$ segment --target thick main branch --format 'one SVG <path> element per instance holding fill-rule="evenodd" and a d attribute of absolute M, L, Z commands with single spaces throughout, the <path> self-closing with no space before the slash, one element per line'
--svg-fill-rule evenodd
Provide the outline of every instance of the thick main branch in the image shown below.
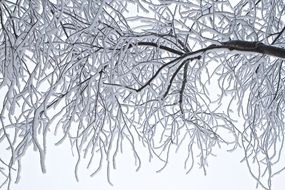
<path fill-rule="evenodd" d="M 277 57 L 281 58 L 285 58 L 285 49 L 283 48 L 277 47 L 270 45 L 266 45 L 260 42 L 253 42 L 238 40 L 232 40 L 234 41 L 221 42 L 221 45 L 211 45 L 207 47 L 193 52 L 183 53 L 183 52 L 166 46 L 160 45 L 154 42 L 138 42 L 136 45 L 138 46 L 149 46 L 159 48 L 166 51 L 179 55 L 182 57 L 193 55 L 206 52 L 206 51 L 216 49 L 221 49 L 225 48 L 231 50 L 243 51 L 255 53 L 259 53 L 263 54 Z M 135 46 L 135 45 L 131 44 L 130 44 L 128 48 L 131 48 Z M 200 58 L 199 56 L 196 58 Z"/>
<path fill-rule="evenodd" d="M 285 49 L 283 48 L 276 47 L 271 45 L 266 45 L 260 42 L 252 42 L 237 40 L 233 40 L 235 41 L 222 42 L 220 47 L 225 48 L 227 48 L 231 50 L 245 51 L 250 52 L 254 52 L 263 54 L 277 57 L 281 58 L 285 58 Z"/>
<path fill-rule="evenodd" d="M 255 53 L 259 53 L 263 54 L 277 57 L 281 58 L 285 58 L 285 49 L 277 47 L 270 45 L 266 45 L 262 43 L 258 42 L 250 42 L 246 41 L 234 40 L 235 41 L 222 42 L 221 45 L 211 45 L 205 48 L 200 49 L 196 51 L 184 53 L 180 52 L 171 48 L 164 46 L 158 46 L 156 43 L 152 42 L 140 42 L 136 45 L 150 46 L 159 48 L 167 51 L 173 53 L 180 55 L 180 56 L 161 66 L 149 80 L 138 89 L 130 88 L 132 87 L 124 86 L 124 87 L 130 90 L 135 90 L 133 91 L 139 92 L 142 90 L 152 82 L 157 76 L 161 71 L 161 70 L 169 65 L 177 63 L 184 60 L 184 61 L 179 67 L 178 72 L 183 65 L 189 61 L 197 60 L 201 58 L 201 55 L 208 51 L 218 49 L 226 49 L 233 50 L 250 52 Z M 121 86 L 122 85 L 115 84 L 103 83 L 109 85 Z M 129 49 L 133 47 L 132 43 L 129 47 Z M 165 97 L 167 93 L 169 89 L 166 92 Z M 176 74 L 172 75 L 175 77 Z"/>

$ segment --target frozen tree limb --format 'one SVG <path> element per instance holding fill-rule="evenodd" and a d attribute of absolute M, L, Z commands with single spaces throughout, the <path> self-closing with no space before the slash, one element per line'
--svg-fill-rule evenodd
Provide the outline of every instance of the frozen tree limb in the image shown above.
<path fill-rule="evenodd" d="M 262 43 L 258 42 L 252 42 L 237 40 L 233 40 L 235 41 L 222 42 L 221 44 L 225 47 L 231 50 L 234 50 L 252 52 L 259 53 L 263 54 L 277 57 L 281 58 L 285 58 L 285 49 L 283 48 L 276 47 L 271 45 L 266 45 Z"/>
<path fill-rule="evenodd" d="M 14 181 L 19 182 L 22 160 L 26 152 L 32 149 L 37 152 L 42 172 L 49 172 L 45 164 L 47 143 L 52 132 L 58 139 L 55 144 L 59 146 L 67 140 L 70 144 L 73 155 L 77 157 L 75 172 L 76 180 L 80 178 L 81 163 L 87 161 L 92 177 L 107 164 L 107 181 L 112 184 L 111 173 L 116 167 L 116 159 L 126 145 L 131 148 L 137 171 L 142 163 L 140 148 L 146 148 L 150 160 L 157 159 L 163 163 L 163 170 L 171 160 L 173 150 L 185 152 L 185 168 L 188 172 L 198 165 L 206 173 L 208 158 L 214 154 L 217 148 L 225 148 L 231 152 L 239 148 L 244 152 L 243 163 L 247 165 L 249 172 L 256 181 L 258 187 L 265 189 L 272 189 L 272 178 L 284 170 L 285 95 L 285 23 L 284 0 L 271 1 L 261 0 L 254 2 L 246 0 L 240 2 L 203 0 L 195 1 L 180 0 L 158 1 L 108 0 L 86 1 L 73 0 L 67 1 L 12 1 L 6 0 L 0 3 L 0 152 L 7 152 L 8 158 L 0 155 L 0 187 L 9 189 Z"/>

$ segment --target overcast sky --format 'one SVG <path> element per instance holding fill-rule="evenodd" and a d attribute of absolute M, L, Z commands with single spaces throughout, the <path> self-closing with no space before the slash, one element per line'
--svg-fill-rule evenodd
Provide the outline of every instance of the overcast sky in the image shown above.
<path fill-rule="evenodd" d="M 221 150 L 215 151 L 218 156 L 209 158 L 209 165 L 207 169 L 207 175 L 204 177 L 203 170 L 198 168 L 197 163 L 194 169 L 190 173 L 186 175 L 186 171 L 183 167 L 185 157 L 181 151 L 176 154 L 172 154 L 169 165 L 160 173 L 155 173 L 163 164 L 155 159 L 149 164 L 147 155 L 142 155 L 142 168 L 137 173 L 135 170 L 134 160 L 132 156 L 128 154 L 128 150 L 124 149 L 124 154 L 119 154 L 117 160 L 117 169 L 111 171 L 111 179 L 114 186 L 110 186 L 107 181 L 105 165 L 98 174 L 93 177 L 89 177 L 93 170 L 84 170 L 84 163 L 82 163 L 79 172 L 79 177 L 80 181 L 77 183 L 74 175 L 74 169 L 76 158 L 71 156 L 71 151 L 68 142 L 58 146 L 54 146 L 51 138 L 50 138 L 47 155 L 47 174 L 42 174 L 40 169 L 38 153 L 29 150 L 23 160 L 23 166 L 21 174 L 21 180 L 19 184 L 12 186 L 12 190 L 22 190 L 26 189 L 33 190 L 75 190 L 80 189 L 89 190 L 93 189 L 108 190 L 149 190 L 156 189 L 171 190 L 175 189 L 184 190 L 192 189 L 207 190 L 211 189 L 228 190 L 255 189 L 256 183 L 249 173 L 245 163 L 240 163 L 243 154 L 242 151 L 228 152 Z M 285 186 L 285 172 L 273 179 L 273 190 L 283 190 Z"/>
<path fill-rule="evenodd" d="M 117 158 L 117 170 L 111 170 L 111 180 L 114 185 L 112 186 L 108 183 L 106 173 L 107 169 L 105 164 L 97 175 L 90 177 L 92 169 L 86 169 L 84 161 L 81 163 L 79 173 L 79 183 L 75 180 L 74 169 L 77 156 L 72 157 L 71 149 L 67 140 L 59 146 L 54 145 L 57 138 L 50 136 L 47 147 L 46 163 L 47 173 L 43 175 L 41 172 L 38 153 L 32 151 L 31 147 L 22 159 L 21 181 L 17 184 L 12 184 L 12 190 L 66 190 L 75 190 L 80 189 L 87 190 L 91 189 L 106 190 L 161 190 L 171 190 L 175 189 L 184 190 L 194 189 L 205 190 L 213 190 L 217 189 L 222 190 L 249 190 L 257 188 L 254 179 L 251 177 L 245 162 L 240 163 L 243 157 L 242 149 L 234 152 L 226 152 L 225 149 L 215 151 L 217 157 L 210 157 L 207 169 L 207 175 L 205 176 L 203 170 L 199 168 L 196 162 L 193 170 L 188 175 L 184 167 L 185 154 L 181 151 L 176 154 L 173 151 L 169 164 L 161 173 L 155 172 L 160 169 L 163 163 L 154 159 L 150 164 L 148 161 L 148 155 L 141 152 L 142 166 L 140 170 L 136 172 L 136 167 L 134 163 L 134 159 L 127 148 L 124 150 L 124 154 L 119 154 Z M 273 179 L 273 190 L 283 190 L 285 186 L 285 171 Z"/>

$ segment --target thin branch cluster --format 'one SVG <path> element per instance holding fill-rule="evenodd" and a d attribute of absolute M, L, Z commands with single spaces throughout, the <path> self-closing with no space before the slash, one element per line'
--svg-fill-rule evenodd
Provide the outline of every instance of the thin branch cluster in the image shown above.
<path fill-rule="evenodd" d="M 244 162 L 260 187 L 270 190 L 272 177 L 284 170 L 284 136 L 285 96 L 284 92 L 285 5 L 283 0 L 231 1 L 200 0 L 195 1 L 185 0 L 98 0 L 94 1 L 74 0 L 53 1 L 1 0 L 0 5 L 0 152 L 0 187 L 10 187 L 12 182 L 20 180 L 21 161 L 28 149 L 34 149 L 39 155 L 42 172 L 46 172 L 45 161 L 49 133 L 54 133 L 58 139 L 56 146 L 68 140 L 77 159 L 75 172 L 78 179 L 78 169 L 82 160 L 87 159 L 92 176 L 106 163 L 109 183 L 111 169 L 115 167 L 116 156 L 127 143 L 132 149 L 138 170 L 141 165 L 141 155 L 137 147 L 140 143 L 148 150 L 150 158 L 161 160 L 164 164 L 163 169 L 169 161 L 171 149 L 186 151 L 185 166 L 188 173 L 197 164 L 206 172 L 207 160 L 218 146 L 232 151 L 240 147 L 244 152 Z M 2 152 L 6 152 L 9 156 L 2 156 Z"/>

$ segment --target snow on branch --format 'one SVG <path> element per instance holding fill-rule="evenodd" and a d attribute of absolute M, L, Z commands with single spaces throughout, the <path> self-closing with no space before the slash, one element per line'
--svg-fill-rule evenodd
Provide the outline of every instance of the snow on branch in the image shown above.
<path fill-rule="evenodd" d="M 69 142 L 73 155 L 76 159 L 75 176 L 79 180 L 82 163 L 86 161 L 93 177 L 105 164 L 107 168 L 107 179 L 111 184 L 111 171 L 116 168 L 116 161 L 119 154 L 128 147 L 134 159 L 138 171 L 145 155 L 163 162 L 160 172 L 172 160 L 173 150 L 185 156 L 185 169 L 189 172 L 197 165 L 205 174 L 209 159 L 219 147 L 231 151 L 241 149 L 244 153 L 243 163 L 247 165 L 249 171 L 259 187 L 271 190 L 271 182 L 274 176 L 285 170 L 284 156 L 285 112 L 285 48 L 284 0 L 260 0 L 254 3 L 249 0 L 236 2 L 227 0 L 221 1 L 202 0 L 198 1 L 175 0 L 161 1 L 140 0 L 52 1 L 27 0 L 17 1 L 4 0 L 0 4 L 0 188 L 12 187 L 12 181 L 20 181 L 22 160 L 31 149 L 36 152 L 43 173 L 49 171 L 45 164 L 48 142 L 60 146 L 65 142 Z M 52 142 L 51 135 L 55 135 L 57 142 Z"/>

